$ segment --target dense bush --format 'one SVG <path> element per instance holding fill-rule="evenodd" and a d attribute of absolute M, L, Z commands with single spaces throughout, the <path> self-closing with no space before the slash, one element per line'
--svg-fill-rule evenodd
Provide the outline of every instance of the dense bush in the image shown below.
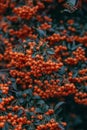
<path fill-rule="evenodd" d="M 81 7 L 81 2 L 80 4 L 79 9 L 72 13 L 66 10 L 62 4 L 61 5 L 62 0 L 5 0 L 0 0 L 0 129 L 3 130 L 86 130 L 87 128 L 86 121 L 87 123 L 87 20 L 85 4 Z"/>

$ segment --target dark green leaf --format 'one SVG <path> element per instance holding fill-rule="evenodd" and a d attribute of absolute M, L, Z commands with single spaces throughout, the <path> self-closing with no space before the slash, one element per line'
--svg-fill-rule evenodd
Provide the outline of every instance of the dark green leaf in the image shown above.
<path fill-rule="evenodd" d="M 59 125 L 59 126 L 61 130 L 65 130 L 63 126 L 60 124 Z"/>
<path fill-rule="evenodd" d="M 42 113 L 42 110 L 40 108 L 36 108 L 36 113 Z"/>
<path fill-rule="evenodd" d="M 9 130 L 9 126 L 7 122 L 6 121 L 4 128 L 3 126 L 2 130 Z"/>
<path fill-rule="evenodd" d="M 41 97 L 37 95 L 32 98 L 34 99 L 41 99 Z"/>
<path fill-rule="evenodd" d="M 55 111 L 59 109 L 61 105 L 62 105 L 66 102 L 62 101 L 60 102 L 56 105 L 54 109 Z"/>
<path fill-rule="evenodd" d="M 2 98 L 0 98 L 0 102 L 2 102 Z"/>
<path fill-rule="evenodd" d="M 18 116 L 21 116 L 23 114 L 23 110 L 21 109 L 19 110 L 18 111 Z"/>
<path fill-rule="evenodd" d="M 58 71 L 60 75 L 63 75 L 65 72 L 66 67 L 64 66 L 63 65 L 59 71 Z"/>
<path fill-rule="evenodd" d="M 21 92 L 23 91 L 18 91 L 20 92 L 16 92 L 16 96 L 19 97 L 21 97 L 23 93 Z"/>
<path fill-rule="evenodd" d="M 41 105 L 45 104 L 44 100 L 39 100 L 37 103 L 37 105 Z"/>
<path fill-rule="evenodd" d="M 49 106 L 45 104 L 42 106 L 42 111 L 45 112 L 49 109 Z"/>
<path fill-rule="evenodd" d="M 46 36 L 46 32 L 42 30 L 38 29 L 37 28 L 37 32 L 38 32 L 40 37 L 42 37 Z"/>
<path fill-rule="evenodd" d="M 35 120 L 34 124 L 37 126 L 38 125 L 40 125 L 40 120 Z"/>
<path fill-rule="evenodd" d="M 13 82 L 12 85 L 13 89 L 16 90 L 17 90 L 17 87 L 16 82 Z"/>
<path fill-rule="evenodd" d="M 47 53 L 51 55 L 55 54 L 54 50 L 53 50 L 49 48 L 48 50 L 47 48 Z"/>
<path fill-rule="evenodd" d="M 17 100 L 22 104 L 24 103 L 24 99 L 22 97 Z"/>
<path fill-rule="evenodd" d="M 32 56 L 32 58 L 36 58 L 35 57 L 37 54 L 38 53 L 33 53 Z"/>
<path fill-rule="evenodd" d="M 26 112 L 26 115 L 29 120 L 31 117 L 30 112 Z"/>
<path fill-rule="evenodd" d="M 24 90 L 23 93 L 23 94 L 27 94 L 31 96 L 32 96 L 32 90 L 30 89 L 26 89 L 28 90 Z"/>

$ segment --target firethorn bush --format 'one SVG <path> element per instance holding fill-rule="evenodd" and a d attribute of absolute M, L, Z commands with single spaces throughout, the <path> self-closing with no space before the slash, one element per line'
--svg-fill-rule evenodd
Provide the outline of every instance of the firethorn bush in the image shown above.
<path fill-rule="evenodd" d="M 0 0 L 0 130 L 87 130 L 87 67 L 87 18 L 85 6 L 86 3 L 80 3 L 81 8 L 72 13 L 67 12 L 63 11 L 65 7 L 60 3 L 64 0 Z"/>

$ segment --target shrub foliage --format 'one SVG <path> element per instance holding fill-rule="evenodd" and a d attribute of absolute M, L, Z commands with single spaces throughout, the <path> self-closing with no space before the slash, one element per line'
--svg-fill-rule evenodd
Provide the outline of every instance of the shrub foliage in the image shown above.
<path fill-rule="evenodd" d="M 87 128 L 86 121 L 87 123 L 87 20 L 86 11 L 82 6 L 82 9 L 77 10 L 73 13 L 65 12 L 60 0 L 0 0 L 0 129 L 3 130 L 86 130 Z"/>

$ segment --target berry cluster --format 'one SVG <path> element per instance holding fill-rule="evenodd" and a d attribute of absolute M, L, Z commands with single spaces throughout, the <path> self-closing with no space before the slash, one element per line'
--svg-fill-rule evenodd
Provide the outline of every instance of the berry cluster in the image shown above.
<path fill-rule="evenodd" d="M 32 8 L 28 7 L 30 6 L 25 6 L 19 7 L 14 9 L 13 12 L 23 19 L 29 20 L 30 19 L 36 14 L 39 8 L 38 5 Z"/>
<path fill-rule="evenodd" d="M 76 113 L 74 110 L 75 105 L 79 106 L 80 105 L 87 107 L 87 25 L 85 21 L 87 20 L 87 16 L 85 15 L 83 20 L 79 17 L 77 17 L 78 11 L 75 17 L 72 14 L 72 18 L 67 15 L 62 16 L 60 9 L 62 0 L 15 0 L 0 0 L 0 6 L 1 4 L 0 13 L 0 74 L 0 129 L 17 130 L 62 130 L 66 129 L 70 130 L 75 128 L 69 128 L 76 120 L 77 124 L 82 119 L 73 120 L 69 115 L 71 110 Z M 70 108 L 69 112 L 66 109 L 68 104 L 70 104 Z M 64 114 L 68 113 L 67 115 Z M 77 117 L 80 118 L 81 116 Z"/>

